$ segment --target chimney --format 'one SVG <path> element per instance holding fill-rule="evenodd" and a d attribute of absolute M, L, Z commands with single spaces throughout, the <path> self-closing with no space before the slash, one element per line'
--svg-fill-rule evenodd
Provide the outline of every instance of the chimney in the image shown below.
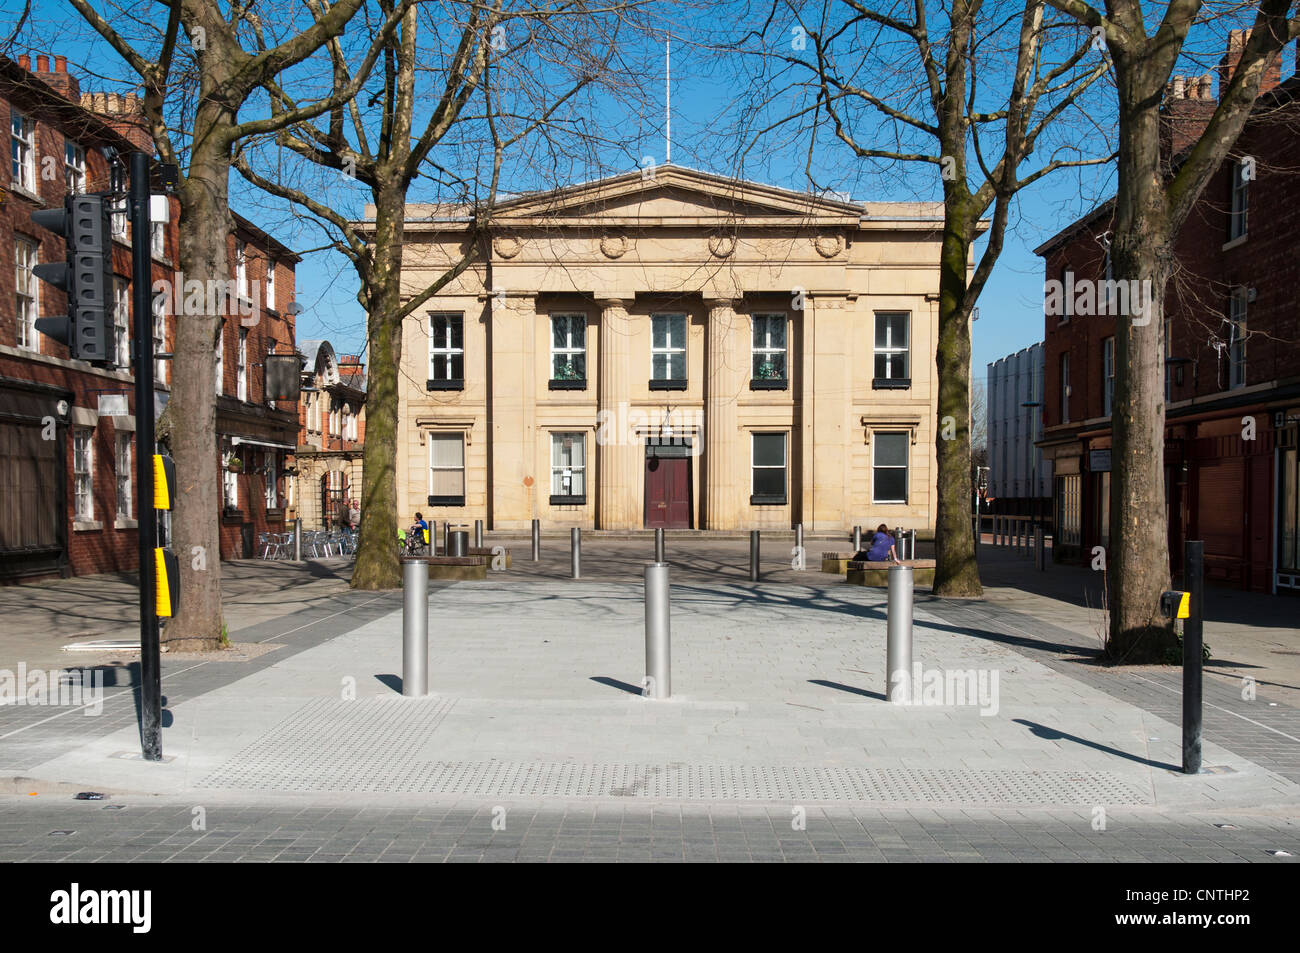
<path fill-rule="evenodd" d="M 1227 47 L 1218 67 L 1219 81 L 1219 99 L 1221 100 L 1226 91 L 1251 34 L 1249 29 L 1229 31 Z M 1267 61 L 1260 83 L 1259 94 L 1261 95 L 1277 87 L 1281 81 L 1281 58 L 1280 51 Z"/>
<path fill-rule="evenodd" d="M 93 92 L 80 94 L 79 98 L 82 108 L 97 115 L 119 134 L 130 140 L 137 149 L 148 152 L 153 150 L 152 137 L 148 130 L 142 100 L 135 94 Z"/>
<path fill-rule="evenodd" d="M 19 56 L 18 61 L 20 66 L 24 69 L 30 71 L 31 67 L 30 55 L 24 54 Z"/>
<path fill-rule="evenodd" d="M 51 72 L 49 57 L 43 54 L 38 54 L 36 76 L 63 96 L 75 102 L 80 101 L 80 92 L 78 80 L 67 72 L 67 59 L 63 56 L 55 56 L 55 69 Z"/>
<path fill-rule="evenodd" d="M 1217 104 L 1212 100 L 1210 90 L 1212 80 L 1208 73 L 1198 77 L 1174 76 L 1166 89 L 1166 98 L 1161 110 L 1161 150 L 1163 158 L 1167 161 L 1185 151 L 1199 139 L 1213 114 Z"/>

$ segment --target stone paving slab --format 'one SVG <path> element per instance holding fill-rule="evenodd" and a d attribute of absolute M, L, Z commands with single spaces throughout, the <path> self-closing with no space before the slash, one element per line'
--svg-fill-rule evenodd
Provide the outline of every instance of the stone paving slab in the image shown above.
<path fill-rule="evenodd" d="M 1174 725 L 995 642 L 971 638 L 964 629 L 918 606 L 914 658 L 924 669 L 985 671 L 999 675 L 998 712 L 985 717 L 975 705 L 898 707 L 884 701 L 884 593 L 857 587 L 682 585 L 673 589 L 673 699 L 661 703 L 638 696 L 644 657 L 642 587 L 623 583 L 523 582 L 503 579 L 449 586 L 431 599 L 431 699 L 399 700 L 401 614 L 395 612 L 172 708 L 163 748 L 176 760 L 151 766 L 128 757 L 138 746 L 134 731 L 112 733 L 33 768 L 32 776 L 120 790 L 208 796 L 222 784 L 249 791 L 266 779 L 236 777 L 237 767 L 282 760 L 290 745 L 302 763 L 299 792 L 358 790 L 362 779 L 374 795 L 401 795 L 411 777 L 426 795 L 469 794 L 503 764 L 603 766 L 682 766 L 756 771 L 790 769 L 793 780 L 778 796 L 816 802 L 822 789 L 813 769 L 835 769 L 859 780 L 876 772 L 890 801 L 910 771 L 926 804 L 941 771 L 962 774 L 967 804 L 1006 803 L 981 777 L 1035 772 L 1079 779 L 1084 795 L 1068 799 L 1044 783 L 1039 804 L 1087 802 L 1092 790 L 1103 803 L 1189 810 L 1263 808 L 1294 811 L 1300 786 L 1210 743 L 1205 760 L 1225 773 L 1187 778 L 1177 773 L 1180 745 Z M 335 748 L 341 739 L 365 738 L 356 725 L 375 724 L 375 710 L 405 707 L 422 713 L 408 743 Z M 625 781 L 616 777 L 597 797 L 627 798 Z M 456 785 L 418 784 L 459 772 Z M 312 721 L 313 709 L 333 714 Z"/>
<path fill-rule="evenodd" d="M 1294 819 L 1207 813 L 1168 815 L 1149 810 L 1115 808 L 1100 821 L 1092 809 L 887 808 L 789 805 L 532 802 L 462 800 L 441 805 L 410 797 L 383 804 L 357 803 L 355 796 L 296 798 L 235 797 L 212 792 L 203 800 L 127 797 L 96 803 L 0 797 L 0 860 L 15 862 L 479 862 L 790 862 L 805 863 L 884 862 L 996 863 L 1181 861 L 1294 865 L 1300 855 L 1300 828 Z"/>

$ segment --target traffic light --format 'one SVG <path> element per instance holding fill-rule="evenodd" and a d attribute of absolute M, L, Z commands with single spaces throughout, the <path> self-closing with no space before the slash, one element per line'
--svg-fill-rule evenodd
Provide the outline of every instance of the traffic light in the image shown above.
<path fill-rule="evenodd" d="M 63 208 L 35 211 L 30 215 L 33 222 L 63 237 L 66 251 L 64 262 L 38 264 L 33 268 L 34 275 L 66 293 L 68 315 L 38 318 L 34 325 L 38 331 L 68 346 L 71 358 L 114 366 L 114 349 L 112 241 L 109 204 L 103 195 L 68 195 Z"/>
<path fill-rule="evenodd" d="M 174 616 L 179 607 L 180 597 L 179 564 L 173 552 L 168 547 L 156 547 L 154 551 L 155 565 L 155 612 L 158 617 L 169 618 Z M 176 472 L 174 463 L 169 455 L 156 453 L 152 455 L 153 467 L 153 509 L 158 510 L 171 510 L 176 496 Z"/>

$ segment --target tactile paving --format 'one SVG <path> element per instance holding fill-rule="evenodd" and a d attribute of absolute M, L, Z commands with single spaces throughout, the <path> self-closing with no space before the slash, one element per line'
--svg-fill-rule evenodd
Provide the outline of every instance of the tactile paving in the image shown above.
<path fill-rule="evenodd" d="M 852 766 L 760 765 L 689 763 L 595 763 L 494 760 L 424 760 L 420 755 L 431 734 L 454 705 L 454 699 L 315 700 L 198 783 L 203 788 L 289 792 L 420 793 L 509 798 L 547 798 L 614 797 L 677 800 L 831 801 L 988 804 L 1150 804 L 1151 795 L 1117 774 L 1094 771 L 971 770 Z"/>

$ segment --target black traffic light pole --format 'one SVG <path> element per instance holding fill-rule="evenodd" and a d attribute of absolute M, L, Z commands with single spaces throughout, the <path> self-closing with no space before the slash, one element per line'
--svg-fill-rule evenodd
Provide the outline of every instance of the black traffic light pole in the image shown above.
<path fill-rule="evenodd" d="M 130 182 L 129 209 L 132 237 L 132 298 L 135 344 L 134 349 L 137 503 L 141 653 L 141 732 L 142 758 L 147 761 L 161 761 L 161 689 L 159 624 L 156 603 L 155 550 L 157 539 L 154 492 L 155 415 L 152 310 L 150 193 L 149 155 L 134 151 L 130 156 Z"/>
<path fill-rule="evenodd" d="M 1184 587 L 1190 595 L 1188 618 L 1184 621 L 1182 653 L 1183 657 L 1183 713 L 1182 724 L 1183 774 L 1198 774 L 1202 765 L 1202 719 L 1203 619 L 1204 615 L 1203 540 L 1185 541 L 1184 570 Z"/>

